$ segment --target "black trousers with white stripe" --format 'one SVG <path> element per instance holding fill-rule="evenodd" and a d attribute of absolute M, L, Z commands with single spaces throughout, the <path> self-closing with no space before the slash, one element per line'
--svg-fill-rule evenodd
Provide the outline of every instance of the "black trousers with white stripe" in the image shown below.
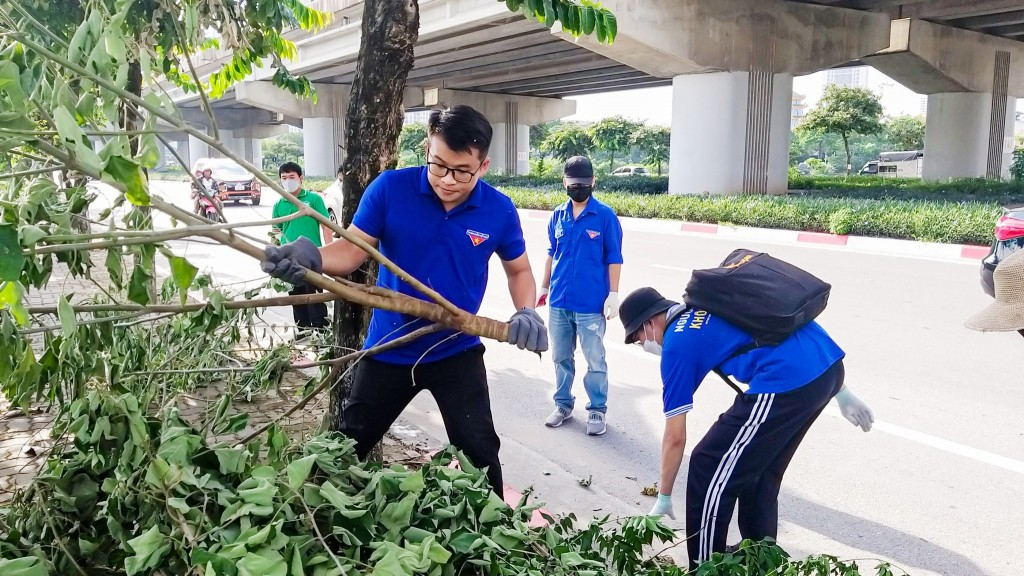
<path fill-rule="evenodd" d="M 712 553 L 724 551 L 730 522 L 738 500 L 738 523 L 742 538 L 757 540 L 777 537 L 778 515 L 778 497 L 783 476 L 805 434 L 832 397 L 843 387 L 844 365 L 840 360 L 819 377 L 801 388 L 786 393 L 751 395 L 738 395 L 733 405 L 721 416 L 695 448 L 689 461 L 686 502 L 686 527 L 691 568 L 709 559 Z"/>

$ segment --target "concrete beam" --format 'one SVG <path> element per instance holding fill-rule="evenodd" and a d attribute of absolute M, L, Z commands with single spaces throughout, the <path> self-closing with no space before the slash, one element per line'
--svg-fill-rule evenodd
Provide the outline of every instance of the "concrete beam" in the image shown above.
<path fill-rule="evenodd" d="M 281 135 L 288 133 L 288 124 L 271 125 L 262 124 L 245 127 L 233 130 L 233 135 L 239 138 L 259 139 L 263 139 Z"/>
<path fill-rule="evenodd" d="M 600 80 L 606 77 L 625 77 L 635 75 L 643 75 L 643 73 L 621 65 L 614 65 L 610 67 L 592 70 L 577 71 L 561 75 L 557 77 L 528 79 L 511 82 L 502 82 L 486 84 L 479 84 L 471 88 L 475 91 L 482 91 L 499 92 L 507 90 L 525 90 L 539 86 L 544 87 L 556 84 L 563 84 L 588 81 L 592 79 Z"/>
<path fill-rule="evenodd" d="M 559 98 L 571 96 L 606 93 L 615 91 L 668 86 L 672 86 L 672 80 L 668 79 L 654 78 L 648 76 L 638 79 L 618 82 L 604 86 L 576 87 L 566 86 L 559 89 L 552 89 L 540 91 L 528 91 L 527 94 L 533 96 Z"/>
<path fill-rule="evenodd" d="M 607 0 L 602 4 L 616 14 L 619 34 L 612 46 L 600 46 L 594 38 L 584 37 L 578 40 L 579 45 L 634 68 L 662 78 L 697 72 L 763 69 L 773 72 L 797 75 L 812 73 L 883 49 L 888 45 L 889 17 L 885 14 L 776 0 Z M 559 28 L 553 32 L 571 41 Z"/>
<path fill-rule="evenodd" d="M 1008 94 L 1014 97 L 1024 97 L 1024 44 L 1011 40 L 919 20 L 902 19 L 892 21 L 890 47 L 874 55 L 863 58 L 864 63 L 873 66 L 917 93 L 926 94 L 965 92 L 992 92 L 996 52 L 1008 52 L 1010 56 Z"/>
<path fill-rule="evenodd" d="M 500 82 L 511 82 L 527 79 L 545 78 L 555 76 L 569 69 L 577 71 L 604 69 L 617 65 L 602 56 L 585 53 L 581 55 L 573 55 L 557 61 L 534 65 L 524 65 L 517 68 L 491 72 L 461 75 L 456 78 L 446 79 L 444 87 L 453 88 L 464 88 L 470 86 Z"/>
<path fill-rule="evenodd" d="M 998 26 L 1024 23 L 1024 10 L 1016 10 L 1016 11 L 1000 13 L 990 15 L 965 18 L 953 20 L 949 23 L 959 27 L 978 30 Z"/>
<path fill-rule="evenodd" d="M 950 19 L 989 15 L 1021 9 L 1020 0 L 933 0 L 929 2 L 919 3 L 904 7 L 902 13 L 903 18 L 926 19 Z"/>
<path fill-rule="evenodd" d="M 445 89 L 440 89 L 438 95 L 440 106 L 452 106 L 457 104 L 468 105 L 480 112 L 493 124 L 508 124 L 534 125 L 570 116 L 576 112 L 576 102 L 571 100 L 485 93 Z M 508 112 L 508 103 L 514 103 L 517 110 L 517 118 L 509 123 Z"/>
<path fill-rule="evenodd" d="M 333 108 L 332 102 L 337 99 L 347 100 L 350 89 L 348 85 L 324 84 L 316 84 L 317 98 L 316 104 L 312 99 L 301 99 L 275 86 L 270 81 L 245 81 L 235 86 L 235 100 L 239 103 L 249 106 L 297 118 L 327 117 Z"/>

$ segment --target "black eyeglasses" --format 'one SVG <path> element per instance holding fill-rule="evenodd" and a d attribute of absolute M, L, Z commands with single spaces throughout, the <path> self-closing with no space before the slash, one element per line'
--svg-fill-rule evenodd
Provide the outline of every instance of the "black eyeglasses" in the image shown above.
<path fill-rule="evenodd" d="M 460 169 L 452 168 L 443 164 L 427 161 L 427 166 L 430 173 L 439 178 L 445 178 L 450 172 L 457 183 L 469 183 L 480 169 L 472 172 Z M 483 162 L 480 163 L 482 168 Z"/>

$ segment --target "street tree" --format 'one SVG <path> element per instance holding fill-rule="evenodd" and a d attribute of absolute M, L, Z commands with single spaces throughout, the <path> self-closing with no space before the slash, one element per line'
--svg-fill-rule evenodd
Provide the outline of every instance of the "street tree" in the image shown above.
<path fill-rule="evenodd" d="M 398 145 L 400 151 L 409 153 L 415 156 L 417 165 L 422 163 L 427 137 L 427 124 L 420 122 L 414 122 L 402 126 Z"/>
<path fill-rule="evenodd" d="M 631 145 L 637 148 L 643 156 L 643 161 L 649 165 L 655 165 L 658 176 L 662 176 L 662 163 L 668 161 L 670 157 L 670 142 L 671 132 L 669 128 L 662 126 L 655 126 L 641 125 L 632 134 L 630 140 Z"/>
<path fill-rule="evenodd" d="M 631 138 L 634 132 L 639 128 L 640 124 L 618 115 L 600 121 L 592 125 L 589 130 L 592 140 L 597 148 L 610 154 L 609 172 L 614 169 L 614 162 L 616 153 L 628 153 L 631 145 Z"/>
<path fill-rule="evenodd" d="M 301 166 L 304 155 L 304 144 L 302 132 L 288 132 L 286 133 L 263 140 L 261 146 L 263 169 L 274 173 L 284 162 L 298 162 Z"/>
<path fill-rule="evenodd" d="M 540 144 L 541 151 L 563 161 L 574 156 L 591 154 L 595 147 L 592 139 L 588 130 L 576 123 L 562 123 L 552 131 Z"/>
<path fill-rule="evenodd" d="M 884 123 L 884 136 L 892 150 L 902 151 L 919 150 L 924 149 L 925 123 L 922 118 L 913 116 L 903 115 L 891 119 Z"/>
<path fill-rule="evenodd" d="M 878 96 L 865 89 L 830 85 L 817 105 L 799 126 L 799 130 L 838 134 L 841 137 L 846 155 L 846 174 L 849 175 L 852 168 L 852 159 L 850 145 L 850 138 L 855 135 L 874 135 L 883 131 L 881 120 L 883 110 Z"/>

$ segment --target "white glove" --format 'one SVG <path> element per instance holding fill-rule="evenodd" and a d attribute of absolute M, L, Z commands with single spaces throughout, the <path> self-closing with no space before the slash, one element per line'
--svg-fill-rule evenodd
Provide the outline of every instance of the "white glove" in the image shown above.
<path fill-rule="evenodd" d="M 541 307 L 546 306 L 549 292 L 549 287 L 541 287 L 541 291 L 537 303 L 536 307 Z"/>
<path fill-rule="evenodd" d="M 873 414 L 868 406 L 851 392 L 847 386 L 844 386 L 835 397 L 839 406 L 841 413 L 846 419 L 866 432 L 870 430 L 874 419 Z"/>
<path fill-rule="evenodd" d="M 660 516 L 664 515 L 674 520 L 676 519 L 673 509 L 671 497 L 672 496 L 659 493 L 656 502 L 647 516 Z"/>
<path fill-rule="evenodd" d="M 619 301 L 617 292 L 610 292 L 604 304 L 604 314 L 607 320 L 615 319 L 618 315 Z"/>

